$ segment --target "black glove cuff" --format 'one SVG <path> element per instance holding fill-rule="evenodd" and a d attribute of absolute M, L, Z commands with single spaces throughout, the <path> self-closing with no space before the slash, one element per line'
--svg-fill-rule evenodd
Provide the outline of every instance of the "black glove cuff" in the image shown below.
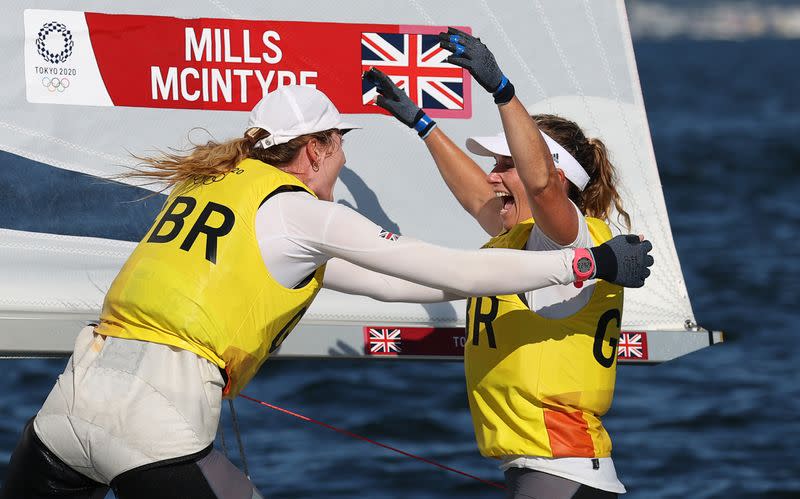
<path fill-rule="evenodd" d="M 494 101 L 496 104 L 500 105 L 504 104 L 508 102 L 513 98 L 515 94 L 515 90 L 513 84 L 504 77 L 505 85 L 501 83 L 501 87 L 493 93 Z"/>
<path fill-rule="evenodd" d="M 606 244 L 601 244 L 601 245 L 591 248 L 591 250 L 595 260 L 595 278 L 611 282 L 617 277 L 618 272 L 617 259 L 611 247 Z"/>

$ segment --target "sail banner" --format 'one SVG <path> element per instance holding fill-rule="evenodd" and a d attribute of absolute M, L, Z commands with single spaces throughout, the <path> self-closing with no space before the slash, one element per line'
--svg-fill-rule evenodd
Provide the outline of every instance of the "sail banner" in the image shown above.
<path fill-rule="evenodd" d="M 25 64 L 27 100 L 33 103 L 245 111 L 250 110 L 263 95 L 282 86 L 299 84 L 318 88 L 327 94 L 342 113 L 365 114 L 383 112 L 371 103 L 376 95 L 373 85 L 362 82 L 361 73 L 372 66 L 380 68 L 434 117 L 470 118 L 470 77 L 468 72 L 444 61 L 449 53 L 439 47 L 437 34 L 448 28 L 444 26 L 277 21 L 200 18 L 190 19 L 149 15 L 129 15 L 29 9 L 25 11 Z"/>

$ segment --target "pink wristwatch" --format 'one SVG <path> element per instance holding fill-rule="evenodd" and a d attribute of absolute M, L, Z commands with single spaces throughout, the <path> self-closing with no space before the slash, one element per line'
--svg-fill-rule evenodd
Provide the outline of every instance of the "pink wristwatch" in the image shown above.
<path fill-rule="evenodd" d="M 595 272 L 595 263 L 591 252 L 586 248 L 576 248 L 572 264 L 573 271 L 576 277 L 576 281 L 574 283 L 575 287 L 580 288 L 583 286 L 583 282 L 593 276 Z"/>

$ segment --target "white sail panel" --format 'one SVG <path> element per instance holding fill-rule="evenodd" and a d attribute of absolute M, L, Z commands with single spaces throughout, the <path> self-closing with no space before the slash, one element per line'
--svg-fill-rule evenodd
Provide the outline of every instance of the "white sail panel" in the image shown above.
<path fill-rule="evenodd" d="M 468 27 L 486 42 L 532 112 L 558 113 L 577 121 L 589 134 L 605 140 L 621 178 L 624 205 L 634 221 L 632 231 L 644 233 L 654 244 L 655 267 L 644 289 L 627 291 L 623 328 L 679 331 L 694 318 L 672 236 L 651 143 L 623 1 L 575 0 L 420 2 L 379 3 L 374 1 L 257 3 L 234 0 L 209 2 L 101 1 L 11 1 L 0 20 L 2 46 L 8 75 L 0 84 L 5 99 L 0 124 L 0 150 L 56 168 L 108 178 L 135 164 L 129 152 L 144 154 L 176 145 L 187 145 L 187 130 L 199 126 L 220 140 L 240 135 L 248 117 L 246 111 L 110 105 L 101 98 L 97 106 L 78 100 L 63 104 L 49 104 L 25 90 L 36 81 L 28 77 L 37 65 L 47 66 L 31 45 L 36 23 L 59 22 L 66 26 L 79 12 L 219 20 L 226 22 L 309 21 L 307 36 L 314 40 L 315 54 L 335 62 L 345 57 L 336 51 L 330 23 L 356 23 L 413 27 L 420 33 L 452 25 Z M 363 129 L 347 135 L 347 164 L 335 194 L 338 201 L 352 206 L 389 230 L 450 247 L 478 248 L 487 237 L 451 196 L 417 134 L 388 116 L 354 113 L 347 120 L 365 125 Z M 98 313 L 103 294 L 133 243 L 103 239 L 103 227 L 116 225 L 117 219 L 100 222 L 94 237 L 48 236 L 33 232 L 1 230 L 0 235 L 0 317 L 17 317 L 21 311 L 35 311 L 41 318 L 72 314 L 87 318 Z M 372 324 L 455 326 L 464 324 L 464 302 L 433 305 L 389 304 L 325 291 L 302 320 L 304 325 L 359 327 Z M 502 129 L 496 107 L 480 87 L 465 79 L 464 100 L 468 112 L 436 118 L 442 128 L 460 145 L 468 136 L 494 134 Z M 126 71 L 133 55 L 120 50 L 114 71 Z M 342 83 L 336 92 L 352 92 L 360 103 L 360 87 Z M 195 142 L 209 139 L 204 130 L 190 134 Z M 151 75 L 129 74 L 131 86 Z M 280 70 L 292 55 L 264 69 Z M 0 168 L 18 168 L 11 159 Z M 158 40 L 140 39 L 143 44 L 164 43 Z M 286 34 L 277 43 L 294 43 Z M 162 47 L 179 53 L 185 47 Z M 340 109 L 349 105 L 333 99 Z"/>

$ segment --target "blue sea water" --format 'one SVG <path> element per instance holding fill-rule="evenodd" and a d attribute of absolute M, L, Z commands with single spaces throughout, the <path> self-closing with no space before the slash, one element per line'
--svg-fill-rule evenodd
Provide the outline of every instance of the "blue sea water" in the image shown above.
<path fill-rule="evenodd" d="M 798 87 L 800 41 L 764 41 L 740 42 L 636 42 L 635 48 L 656 154 L 675 239 L 698 323 L 725 331 L 727 342 L 655 367 L 620 367 L 614 405 L 604 420 L 613 438 L 615 464 L 631 499 L 692 498 L 800 498 L 800 340 L 797 334 L 800 269 L 792 264 L 800 259 L 800 209 L 796 206 L 800 191 L 800 93 Z M 245 392 L 269 402 L 487 479 L 502 481 L 501 471 L 477 454 L 466 404 L 462 366 L 455 362 L 364 362 L 332 359 L 320 361 L 272 361 L 266 366 Z M 501 497 L 499 490 L 241 399 L 236 403 L 250 474 L 266 497 L 385 498 Z M 64 364 L 64 359 L 4 361 L 0 397 L 0 477 L 23 424 L 38 408 Z M 226 415 L 227 443 L 238 464 L 230 418 Z"/>

